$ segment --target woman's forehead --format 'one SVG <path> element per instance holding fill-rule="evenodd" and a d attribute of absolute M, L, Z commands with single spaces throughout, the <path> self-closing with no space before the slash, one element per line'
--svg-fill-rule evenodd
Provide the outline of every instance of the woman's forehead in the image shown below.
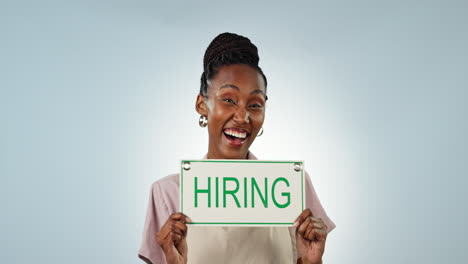
<path fill-rule="evenodd" d="M 233 65 L 227 65 L 220 68 L 217 73 L 211 81 L 211 86 L 215 92 L 219 92 L 223 90 L 233 90 L 249 92 L 256 90 L 259 90 L 265 92 L 265 84 L 262 75 L 255 69 L 247 65 L 239 64 Z"/>

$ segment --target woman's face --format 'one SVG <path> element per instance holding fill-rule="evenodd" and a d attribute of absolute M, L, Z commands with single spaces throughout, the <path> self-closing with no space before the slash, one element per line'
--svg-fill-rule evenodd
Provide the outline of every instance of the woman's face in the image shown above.
<path fill-rule="evenodd" d="M 265 116 L 265 104 L 266 100 L 265 89 L 265 84 L 261 74 L 256 70 L 248 65 L 240 64 L 222 66 L 208 85 L 207 99 L 200 95 L 197 98 L 196 108 L 198 113 L 207 117 L 208 121 L 209 142 L 208 159 L 246 159 L 249 148 L 263 124 Z"/>

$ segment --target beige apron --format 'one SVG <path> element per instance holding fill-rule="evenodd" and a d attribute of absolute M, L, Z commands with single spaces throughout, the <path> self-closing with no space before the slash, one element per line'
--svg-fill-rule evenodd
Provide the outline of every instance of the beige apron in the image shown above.
<path fill-rule="evenodd" d="M 190 226 L 187 234 L 188 252 L 188 264 L 218 264 L 222 263 L 227 264 L 245 264 L 279 264 L 296 263 L 296 250 L 294 232 L 292 228 L 284 227 L 210 227 Z"/>

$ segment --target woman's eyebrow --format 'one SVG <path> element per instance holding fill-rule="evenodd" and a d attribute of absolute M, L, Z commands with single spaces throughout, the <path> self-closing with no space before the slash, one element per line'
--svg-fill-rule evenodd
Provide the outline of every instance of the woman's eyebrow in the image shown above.
<path fill-rule="evenodd" d="M 239 87 L 235 86 L 237 85 L 229 84 L 225 84 L 223 85 L 218 89 L 229 88 L 233 88 L 237 90 L 240 90 Z"/>
<path fill-rule="evenodd" d="M 266 95 L 262 90 L 258 89 L 253 91 L 249 94 L 258 94 L 259 93 L 265 95 L 266 98 Z"/>
<path fill-rule="evenodd" d="M 235 86 L 237 85 L 231 84 L 225 84 L 223 85 L 219 88 L 220 90 L 224 88 L 232 88 L 237 90 L 240 91 L 239 87 Z M 263 94 L 265 97 L 267 101 L 268 98 L 265 93 L 265 92 L 259 89 L 258 89 L 256 90 L 255 90 L 250 93 L 251 95 L 254 94 Z"/>

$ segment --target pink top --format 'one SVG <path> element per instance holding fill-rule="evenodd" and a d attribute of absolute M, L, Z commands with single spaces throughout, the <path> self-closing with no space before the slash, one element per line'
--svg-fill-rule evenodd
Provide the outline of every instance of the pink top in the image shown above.
<path fill-rule="evenodd" d="M 166 262 L 164 254 L 161 248 L 156 241 L 156 234 L 164 224 L 171 214 L 179 211 L 179 174 L 171 174 L 153 183 L 151 189 L 146 219 L 144 227 L 142 243 L 139 252 L 139 257 L 147 263 L 158 264 L 165 264 Z M 331 232 L 335 228 L 335 224 L 329 218 L 323 208 L 318 198 L 311 182 L 310 177 L 306 171 L 306 207 L 312 211 L 313 215 L 322 219 L 328 228 L 327 233 Z M 257 158 L 249 151 L 248 159 L 256 160 Z M 298 257 L 295 251 L 294 256 Z M 282 227 L 273 227 L 277 229 Z"/>

